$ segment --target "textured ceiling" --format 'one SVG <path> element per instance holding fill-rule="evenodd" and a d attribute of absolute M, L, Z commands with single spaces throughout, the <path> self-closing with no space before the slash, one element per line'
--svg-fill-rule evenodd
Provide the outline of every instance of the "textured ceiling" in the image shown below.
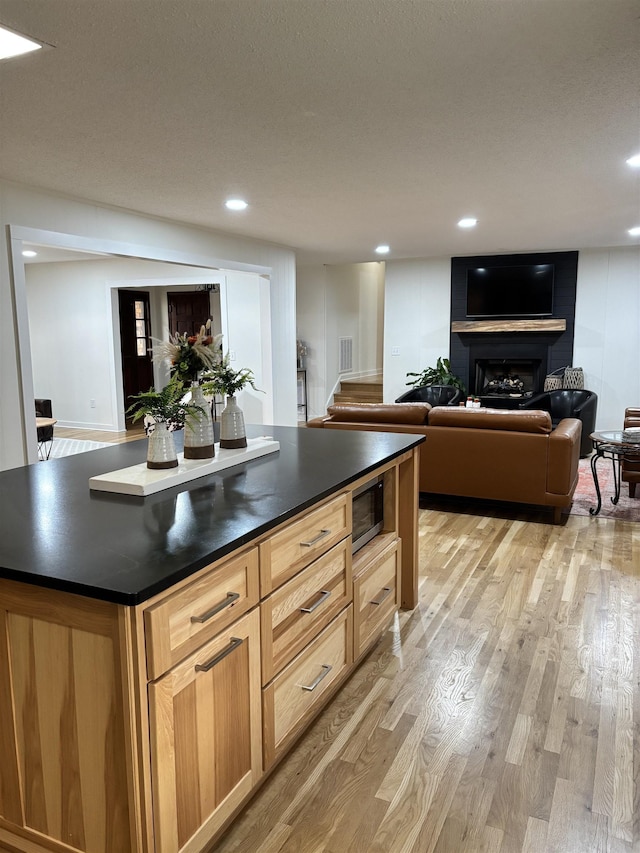
<path fill-rule="evenodd" d="M 640 151 L 640 0 L 0 0 L 0 22 L 55 46 L 51 49 L 0 64 L 0 175 L 5 178 L 96 201 L 295 247 L 300 261 L 349 262 L 374 260 L 373 248 L 382 241 L 391 245 L 391 258 L 633 245 L 626 229 L 640 223 L 640 170 L 630 170 L 624 159 Z M 229 213 L 222 204 L 231 194 L 246 197 L 251 206 L 243 213 Z M 455 228 L 463 215 L 477 215 L 480 225 L 471 232 Z"/>

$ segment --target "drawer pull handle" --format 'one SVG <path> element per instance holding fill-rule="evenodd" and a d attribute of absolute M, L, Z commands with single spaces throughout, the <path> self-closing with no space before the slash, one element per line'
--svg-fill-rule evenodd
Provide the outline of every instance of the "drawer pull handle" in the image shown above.
<path fill-rule="evenodd" d="M 383 603 L 386 598 L 388 597 L 391 592 L 392 588 L 390 587 L 384 587 L 381 596 L 376 600 L 370 600 L 370 604 L 378 606 Z"/>
<path fill-rule="evenodd" d="M 195 670 L 201 672 L 206 672 L 210 670 L 232 652 L 240 645 L 243 643 L 243 639 L 239 638 L 234 638 L 232 637 L 228 646 L 221 652 L 212 658 L 211 660 L 204 664 L 198 664 L 195 666 Z"/>
<path fill-rule="evenodd" d="M 200 616 L 191 616 L 191 623 L 203 623 L 207 621 L 212 617 L 235 602 L 240 597 L 239 593 L 231 592 L 227 594 L 225 599 Z"/>
<path fill-rule="evenodd" d="M 318 600 L 310 607 L 300 608 L 300 612 L 305 613 L 310 613 L 314 611 L 318 607 L 331 595 L 331 591 L 324 590 L 320 592 Z"/>
<path fill-rule="evenodd" d="M 306 547 L 311 547 L 319 541 L 331 533 L 331 529 L 321 529 L 321 532 L 317 536 L 310 540 L 305 542 L 301 542 L 299 546 Z"/>
<path fill-rule="evenodd" d="M 330 665 L 322 665 L 322 671 L 318 677 L 313 681 L 311 685 L 302 685 L 302 690 L 309 691 L 313 691 L 319 684 L 329 673 L 333 667 Z"/>

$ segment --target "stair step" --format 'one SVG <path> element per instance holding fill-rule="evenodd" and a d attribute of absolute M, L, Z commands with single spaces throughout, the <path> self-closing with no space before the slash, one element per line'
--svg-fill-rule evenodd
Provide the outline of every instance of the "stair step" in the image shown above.
<path fill-rule="evenodd" d="M 345 403 L 360 402 L 381 403 L 383 400 L 383 379 L 381 375 L 372 376 L 345 380 L 341 381 L 340 388 L 334 395 L 334 403 Z"/>

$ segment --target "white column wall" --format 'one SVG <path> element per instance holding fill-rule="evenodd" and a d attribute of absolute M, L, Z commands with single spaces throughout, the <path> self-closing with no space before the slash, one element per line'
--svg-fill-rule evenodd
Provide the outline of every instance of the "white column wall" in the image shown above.
<path fill-rule="evenodd" d="M 429 366 L 435 366 L 438 357 L 448 357 L 450 349 L 450 315 L 451 263 L 449 258 L 439 259 L 416 259 L 400 261 L 387 261 L 386 270 L 384 313 L 384 402 L 391 402 L 407 390 L 407 372 L 418 372 Z M 397 350 L 398 355 L 391 354 Z"/>
<path fill-rule="evenodd" d="M 585 372 L 585 387 L 598 393 L 597 429 L 621 429 L 625 407 L 640 405 L 640 247 L 587 250 L 581 250 L 579 254 L 573 365 L 582 367 Z"/>
<path fill-rule="evenodd" d="M 2 391 L 0 410 L 0 470 L 20 465 L 28 459 L 28 449 L 35 440 L 35 423 L 27 422 L 22 417 L 23 403 L 19 378 L 20 356 L 16 331 L 7 226 L 41 229 L 95 240 L 110 240 L 152 248 L 163 258 L 167 252 L 181 255 L 181 262 L 203 266 L 223 266 L 228 269 L 249 265 L 270 269 L 271 339 L 273 366 L 273 419 L 276 423 L 294 425 L 296 421 L 295 328 L 295 254 L 290 249 L 224 234 L 133 212 L 89 203 L 3 180 L 0 184 L 0 384 Z M 30 376 L 30 359 L 23 353 L 28 371 Z M 212 263 L 219 258 L 224 264 Z"/>

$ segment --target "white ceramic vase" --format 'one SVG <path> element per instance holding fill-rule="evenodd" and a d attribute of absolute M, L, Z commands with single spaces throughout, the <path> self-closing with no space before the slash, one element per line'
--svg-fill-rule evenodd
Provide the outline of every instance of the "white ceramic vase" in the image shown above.
<path fill-rule="evenodd" d="M 186 421 L 184 429 L 184 459 L 208 459 L 214 457 L 214 430 L 210 403 L 205 399 L 202 388 L 199 384 L 195 383 L 191 387 L 192 398 L 191 403 L 200 408 L 190 414 Z"/>
<path fill-rule="evenodd" d="M 235 396 L 228 396 L 225 409 L 222 411 L 220 421 L 220 449 L 229 449 L 242 448 L 247 446 L 246 432 L 243 413 L 237 403 Z"/>
<path fill-rule="evenodd" d="M 168 469 L 177 467 L 178 463 L 173 433 L 168 430 L 166 422 L 156 422 L 154 427 L 148 438 L 147 465 L 148 469 Z"/>

